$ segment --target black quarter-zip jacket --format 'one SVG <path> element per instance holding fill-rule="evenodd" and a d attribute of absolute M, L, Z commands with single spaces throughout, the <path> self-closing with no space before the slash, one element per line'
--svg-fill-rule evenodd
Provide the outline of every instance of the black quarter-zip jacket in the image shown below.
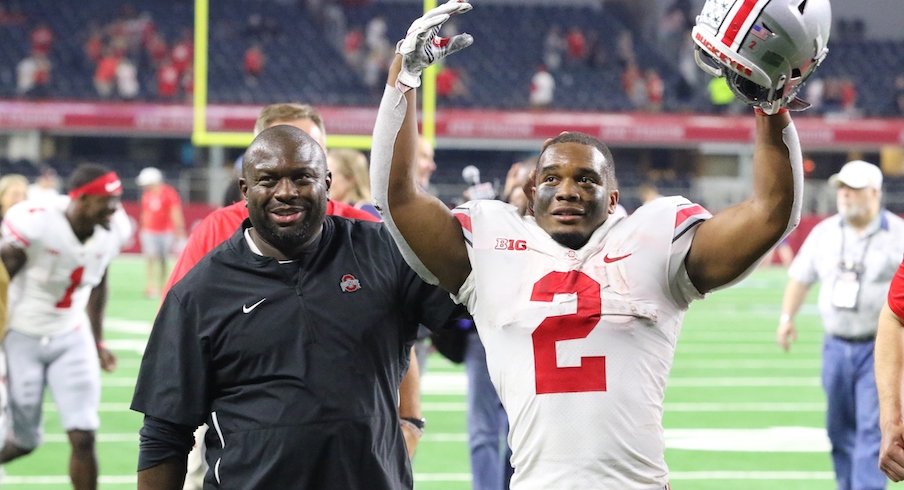
<path fill-rule="evenodd" d="M 208 254 L 168 293 L 158 314 L 142 362 L 132 404 L 134 410 L 168 423 L 192 428 L 206 422 L 211 427 L 206 438 L 208 471 L 204 488 L 243 489 L 411 489 L 411 471 L 397 418 L 398 388 L 419 323 L 436 329 L 458 311 L 446 292 L 422 282 L 405 262 L 383 225 L 327 215 L 317 251 L 301 260 L 283 264 L 250 251 L 243 232 L 251 224 L 247 219 L 235 235 Z"/>

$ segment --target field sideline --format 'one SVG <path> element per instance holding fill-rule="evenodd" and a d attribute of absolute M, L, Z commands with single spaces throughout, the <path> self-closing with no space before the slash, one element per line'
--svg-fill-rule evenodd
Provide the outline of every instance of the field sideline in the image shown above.
<path fill-rule="evenodd" d="M 773 340 L 785 276 L 781 268 L 762 268 L 736 287 L 716 294 L 692 306 L 685 321 L 667 393 L 665 420 L 668 460 L 674 489 L 712 490 L 730 488 L 737 490 L 812 490 L 834 488 L 827 442 L 824 432 L 824 398 L 819 385 L 821 334 L 812 298 L 799 317 L 800 339 L 789 354 L 782 353 Z M 107 343 L 119 355 L 119 370 L 103 377 L 101 428 L 98 438 L 102 489 L 134 489 L 139 415 L 128 410 L 141 353 L 158 303 L 143 297 L 143 264 L 137 256 L 124 256 L 115 261 L 110 271 L 111 293 L 107 317 Z M 462 490 L 470 488 L 469 466 L 465 427 L 465 379 L 461 368 L 433 354 L 424 381 L 423 407 L 429 424 L 414 464 L 418 490 Z M 1 486 L 5 490 L 59 490 L 70 488 L 67 475 L 68 442 L 60 428 L 54 406 L 48 396 L 45 414 L 45 444 L 30 456 L 5 466 L 7 475 Z"/>

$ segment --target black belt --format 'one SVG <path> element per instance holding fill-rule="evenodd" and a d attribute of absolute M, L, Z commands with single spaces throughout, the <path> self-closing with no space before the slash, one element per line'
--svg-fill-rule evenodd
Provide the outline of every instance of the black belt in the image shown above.
<path fill-rule="evenodd" d="M 831 335 L 835 338 L 849 343 L 861 343 L 874 342 L 876 335 L 874 334 L 867 334 L 867 335 L 848 337 L 849 336 Z"/>

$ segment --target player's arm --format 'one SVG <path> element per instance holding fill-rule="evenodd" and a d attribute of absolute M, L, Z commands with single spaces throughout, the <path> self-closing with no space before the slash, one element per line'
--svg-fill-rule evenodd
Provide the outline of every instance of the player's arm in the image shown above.
<path fill-rule="evenodd" d="M 441 201 L 418 187 L 415 180 L 416 148 L 418 139 L 416 105 L 416 88 L 420 83 L 420 74 L 423 69 L 449 54 L 471 44 L 471 37 L 462 33 L 447 41 L 435 36 L 442 23 L 452 15 L 470 10 L 470 4 L 452 1 L 430 11 L 413 23 L 405 40 L 401 42 L 390 69 L 386 87 L 375 126 L 371 162 L 371 177 L 374 199 L 387 225 L 407 262 L 427 281 L 439 284 L 448 291 L 457 292 L 470 272 L 470 264 L 460 224 Z"/>
<path fill-rule="evenodd" d="M 10 243 L 4 243 L 0 249 L 0 259 L 5 267 L 10 279 L 12 279 L 24 266 L 27 260 L 27 255 L 23 249 Z"/>
<path fill-rule="evenodd" d="M 799 195 L 802 189 L 802 157 L 797 133 L 786 110 L 774 115 L 757 114 L 753 160 L 752 196 L 745 201 L 721 212 L 699 226 L 686 259 L 686 266 L 690 279 L 700 292 L 706 292 L 735 280 L 748 270 L 788 232 L 798 223 L 800 215 Z"/>
<path fill-rule="evenodd" d="M 880 448 L 879 467 L 894 482 L 904 480 L 904 420 L 902 420 L 902 382 L 904 382 L 904 321 L 886 304 L 882 310 L 879 317 L 874 357 L 876 383 L 878 391 L 882 440 Z"/>
<path fill-rule="evenodd" d="M 103 341 L 103 319 L 108 297 L 107 271 L 105 271 L 101 281 L 91 290 L 86 309 L 89 319 L 96 344 L 101 367 L 108 372 L 115 370 L 116 364 L 116 357 L 105 345 Z"/>

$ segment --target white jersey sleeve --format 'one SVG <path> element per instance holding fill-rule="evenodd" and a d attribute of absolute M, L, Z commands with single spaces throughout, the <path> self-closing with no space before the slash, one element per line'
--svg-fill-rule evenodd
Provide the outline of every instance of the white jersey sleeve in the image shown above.
<path fill-rule="evenodd" d="M 655 200 L 626 218 L 608 220 L 579 251 L 558 244 L 529 217 L 521 218 L 513 206 L 493 201 L 474 201 L 452 211 L 462 225 L 473 270 L 455 297 L 470 309 L 486 349 L 489 373 L 508 415 L 515 473 L 512 489 L 583 488 L 662 489 L 668 481 L 661 421 L 665 387 L 684 313 L 692 300 L 702 297 L 688 277 L 683 263 L 698 225 L 712 215 L 703 208 L 679 197 Z"/>

